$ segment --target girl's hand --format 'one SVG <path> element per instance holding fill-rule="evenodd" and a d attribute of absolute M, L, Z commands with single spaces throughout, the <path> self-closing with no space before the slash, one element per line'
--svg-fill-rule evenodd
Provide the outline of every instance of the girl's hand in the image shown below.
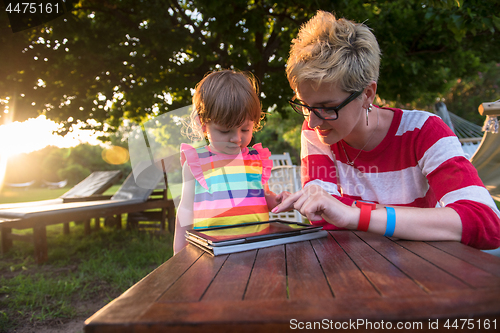
<path fill-rule="evenodd" d="M 359 208 L 350 207 L 342 203 L 332 196 L 319 186 L 315 185 L 311 185 L 299 191 L 284 198 L 282 202 L 272 210 L 273 214 L 294 209 L 296 209 L 303 215 L 311 221 L 317 221 L 324 219 L 329 223 L 341 228 L 356 229 L 359 216 Z"/>
<path fill-rule="evenodd" d="M 276 195 L 276 199 L 275 197 L 276 203 L 277 205 L 281 203 L 291 195 L 291 193 L 287 191 L 285 191 Z"/>
<path fill-rule="evenodd" d="M 289 196 L 290 196 L 290 192 L 285 191 L 280 193 L 281 194 L 276 194 L 273 192 L 269 190 L 269 188 L 268 183 L 264 184 L 264 191 L 267 204 L 268 208 L 270 211 L 272 210 L 285 199 Z"/>

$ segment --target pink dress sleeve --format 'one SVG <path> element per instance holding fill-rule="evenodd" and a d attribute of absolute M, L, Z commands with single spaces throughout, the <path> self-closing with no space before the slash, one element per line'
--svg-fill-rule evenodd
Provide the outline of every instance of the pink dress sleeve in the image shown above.
<path fill-rule="evenodd" d="M 180 149 L 181 153 L 180 155 L 181 163 L 182 167 L 186 161 L 192 173 L 194 178 L 206 189 L 208 189 L 208 186 L 204 177 L 202 168 L 200 163 L 198 154 L 195 148 L 188 144 L 182 143 Z"/>
<path fill-rule="evenodd" d="M 256 149 L 262 162 L 262 169 L 263 167 L 262 176 L 262 184 L 266 184 L 269 179 L 271 175 L 271 170 L 273 166 L 273 162 L 269 158 L 271 154 L 271 153 L 268 148 L 263 148 L 261 143 L 258 143 L 253 146 L 254 149 Z"/>

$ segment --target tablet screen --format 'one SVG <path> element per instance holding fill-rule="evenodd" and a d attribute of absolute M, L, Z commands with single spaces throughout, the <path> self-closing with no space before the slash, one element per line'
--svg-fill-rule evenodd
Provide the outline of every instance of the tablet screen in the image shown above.
<path fill-rule="evenodd" d="M 274 221 L 252 223 L 226 227 L 219 227 L 189 230 L 188 232 L 197 236 L 205 239 L 211 243 L 239 239 L 243 238 L 247 239 L 272 237 L 282 235 L 289 233 L 296 233 L 301 231 L 321 229 L 321 226 L 315 226 L 307 224 L 281 221 Z"/>

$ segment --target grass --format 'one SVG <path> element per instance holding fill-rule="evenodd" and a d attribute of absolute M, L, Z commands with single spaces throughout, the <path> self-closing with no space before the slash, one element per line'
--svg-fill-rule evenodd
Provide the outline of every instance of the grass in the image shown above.
<path fill-rule="evenodd" d="M 120 230 L 104 227 L 88 236 L 84 236 L 83 225 L 71 224 L 71 234 L 66 236 L 62 232 L 62 225 L 47 226 L 48 260 L 44 265 L 35 265 L 33 255 L 33 245 L 29 243 L 14 241 L 14 246 L 8 253 L 0 255 L 0 332 L 13 332 L 26 325 L 37 327 L 70 321 L 79 317 L 83 327 L 83 320 L 122 293 L 172 256 L 172 237 L 168 234 L 158 234 L 135 230 Z M 51 190 L 44 195 L 40 189 L 36 189 L 31 194 L 31 190 L 15 192 L 27 192 L 17 197 L 18 201 L 26 201 L 28 197 L 40 200 L 54 198 L 60 195 Z"/>

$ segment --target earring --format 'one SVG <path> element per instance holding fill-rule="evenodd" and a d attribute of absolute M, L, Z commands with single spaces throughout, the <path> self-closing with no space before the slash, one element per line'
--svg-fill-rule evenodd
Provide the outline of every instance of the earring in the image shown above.
<path fill-rule="evenodd" d="M 373 104 L 372 106 L 372 104 L 368 104 L 370 105 L 366 108 L 366 124 L 368 127 L 368 113 L 372 111 Z"/>

